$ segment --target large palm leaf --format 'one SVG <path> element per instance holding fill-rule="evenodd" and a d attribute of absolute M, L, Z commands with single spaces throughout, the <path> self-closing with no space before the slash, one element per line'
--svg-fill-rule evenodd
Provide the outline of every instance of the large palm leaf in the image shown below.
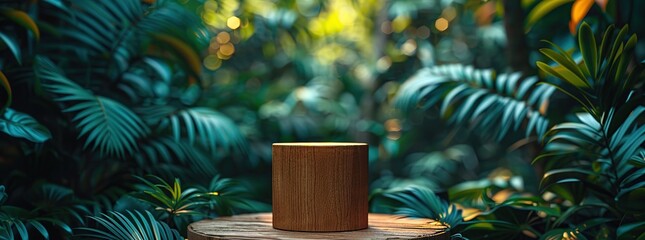
<path fill-rule="evenodd" d="M 520 73 L 504 74 L 497 75 L 493 70 L 480 70 L 460 65 L 444 65 L 421 70 L 404 84 L 399 91 L 396 101 L 397 105 L 402 108 L 419 107 L 426 111 L 437 106 L 441 115 L 449 121 L 455 123 L 470 124 L 471 128 L 480 131 L 485 135 L 500 139 L 524 127 L 526 136 L 533 135 L 542 136 L 548 128 L 550 122 L 544 115 L 549 98 L 554 88 L 544 85 L 539 85 L 536 77 L 522 78 Z"/>
<path fill-rule="evenodd" d="M 133 153 L 137 147 L 136 141 L 147 134 L 149 130 L 142 120 L 127 107 L 119 102 L 107 97 L 97 95 L 66 78 L 59 69 L 46 59 L 39 59 L 39 65 L 37 75 L 43 80 L 43 85 L 47 91 L 56 96 L 55 100 L 63 105 L 63 111 L 73 113 L 74 115 L 73 119 L 79 131 L 79 137 L 86 137 L 86 141 L 83 147 L 91 147 L 92 150 L 97 149 L 104 154 L 122 156 Z"/>

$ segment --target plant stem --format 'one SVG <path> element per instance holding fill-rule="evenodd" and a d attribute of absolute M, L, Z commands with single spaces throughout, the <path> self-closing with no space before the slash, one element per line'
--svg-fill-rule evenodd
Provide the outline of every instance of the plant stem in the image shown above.
<path fill-rule="evenodd" d="M 611 161 L 610 169 L 611 169 L 613 175 L 613 179 L 609 177 L 610 184 L 612 185 L 612 189 L 609 190 L 613 193 L 617 195 L 619 187 L 617 182 L 618 178 L 618 171 L 617 173 L 615 158 L 612 150 L 610 146 L 610 142 L 606 132 L 604 131 L 605 127 L 606 124 L 601 121 L 599 121 L 600 125 L 600 130 L 603 143 L 607 149 L 608 151 L 609 157 Z"/>

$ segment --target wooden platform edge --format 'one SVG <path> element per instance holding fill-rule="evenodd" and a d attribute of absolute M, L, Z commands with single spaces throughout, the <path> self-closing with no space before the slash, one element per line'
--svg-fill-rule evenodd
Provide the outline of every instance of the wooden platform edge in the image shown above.
<path fill-rule="evenodd" d="M 369 228 L 363 230 L 343 232 L 298 232 L 273 229 L 271 221 L 272 217 L 271 213 L 255 213 L 253 214 L 245 214 L 227 217 L 222 217 L 214 219 L 208 219 L 196 222 L 189 225 L 187 231 L 187 240 L 194 240 L 233 239 L 239 240 L 244 239 L 250 240 L 251 239 L 415 239 L 446 240 L 450 240 L 450 233 L 447 227 L 433 220 L 427 219 L 422 219 L 408 218 L 396 215 L 379 214 L 369 213 L 370 223 Z"/>

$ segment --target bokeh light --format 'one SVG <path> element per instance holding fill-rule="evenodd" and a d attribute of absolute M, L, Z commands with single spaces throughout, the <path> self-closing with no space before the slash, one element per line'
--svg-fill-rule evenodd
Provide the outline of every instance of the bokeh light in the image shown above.
<path fill-rule="evenodd" d="M 225 44 L 229 42 L 230 40 L 230 34 L 226 32 L 221 32 L 217 34 L 216 39 L 217 43 L 221 44 Z"/>
<path fill-rule="evenodd" d="M 227 25 L 229 28 L 234 30 L 240 27 L 241 21 L 239 17 L 234 16 L 227 19 Z"/>
<path fill-rule="evenodd" d="M 213 55 L 209 55 L 204 59 L 203 64 L 206 68 L 210 70 L 214 70 L 218 69 L 221 65 L 222 62 L 217 56 Z"/>
<path fill-rule="evenodd" d="M 449 27 L 449 23 L 448 20 L 442 17 L 442 18 L 437 19 L 435 22 L 435 28 L 440 31 L 445 31 Z"/>
<path fill-rule="evenodd" d="M 430 30 L 426 25 L 419 27 L 416 32 L 416 33 L 419 38 L 424 39 L 428 38 L 430 35 Z"/>
<path fill-rule="evenodd" d="M 233 44 L 229 42 L 229 43 L 224 44 L 220 46 L 219 52 L 223 54 L 224 55 L 228 56 L 232 55 L 235 51 L 235 48 Z"/>

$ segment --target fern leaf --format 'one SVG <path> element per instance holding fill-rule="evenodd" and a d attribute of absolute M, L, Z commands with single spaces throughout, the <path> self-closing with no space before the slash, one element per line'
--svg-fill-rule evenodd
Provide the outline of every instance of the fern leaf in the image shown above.
<path fill-rule="evenodd" d="M 142 212 L 136 211 L 126 211 L 125 213 L 115 212 L 109 212 L 109 214 L 104 214 L 100 217 L 89 217 L 95 220 L 103 229 L 95 228 L 79 228 L 83 232 L 77 235 L 83 237 L 88 237 L 96 239 L 125 240 L 135 239 L 148 240 L 165 239 L 172 240 L 176 239 L 181 240 L 185 239 L 174 229 L 171 229 L 166 223 L 156 220 L 150 212 L 146 211 Z"/>
<path fill-rule="evenodd" d="M 71 12 L 63 11 L 53 13 L 66 26 L 58 31 L 63 37 L 61 41 L 52 46 L 58 50 L 62 49 L 75 55 L 82 61 L 92 59 L 93 68 L 97 65 L 96 60 L 105 60 L 118 72 L 123 72 L 127 70 L 133 58 L 141 57 L 141 50 L 151 44 L 160 44 L 161 42 L 155 40 L 155 36 L 164 36 L 165 42 L 172 48 L 161 48 L 182 59 L 179 63 L 189 74 L 198 75 L 200 70 L 199 50 L 204 48 L 208 43 L 209 38 L 199 18 L 183 6 L 171 1 L 160 1 L 152 6 L 145 4 L 138 0 L 100 1 L 72 0 L 71 4 L 77 10 Z M 60 57 L 69 58 L 62 53 Z M 79 49 L 78 45 L 84 47 Z"/>
<path fill-rule="evenodd" d="M 42 66 L 38 69 L 38 75 L 43 79 L 43 85 L 47 91 L 56 96 L 55 100 L 63 105 L 63 111 L 66 112 L 74 113 L 73 121 L 79 130 L 79 137 L 86 137 L 85 148 L 91 147 L 93 150 L 98 148 L 103 154 L 114 155 L 122 157 L 133 152 L 137 147 L 136 141 L 149 133 L 149 129 L 137 115 L 132 112 L 129 108 L 114 100 L 106 97 L 95 95 L 91 92 L 68 79 L 48 60 L 42 59 L 39 61 Z"/>
<path fill-rule="evenodd" d="M 179 141 L 186 136 L 190 144 L 198 143 L 211 151 L 215 151 L 218 147 L 238 149 L 242 150 L 246 149 L 246 143 L 241 133 L 235 124 L 230 119 L 215 111 L 204 107 L 195 107 L 181 110 L 161 121 L 161 127 L 169 127 L 172 131 L 174 138 Z"/>
<path fill-rule="evenodd" d="M 462 211 L 457 209 L 455 205 L 450 205 L 435 195 L 433 191 L 425 187 L 413 186 L 400 190 L 396 190 L 386 193 L 385 196 L 401 203 L 403 206 L 397 208 L 397 213 L 400 214 L 411 217 L 424 218 L 430 218 L 441 222 L 453 228 L 462 223 Z"/>
<path fill-rule="evenodd" d="M 469 124 L 471 128 L 481 130 L 483 135 L 492 136 L 500 140 L 522 128 L 526 128 L 526 137 L 534 134 L 541 138 L 546 132 L 550 124 L 548 119 L 539 110 L 549 102 L 549 98 L 555 89 L 551 86 L 539 84 L 536 77 L 521 78 L 521 74 L 517 73 L 496 75 L 492 70 L 479 70 L 468 66 L 456 65 L 445 65 L 421 70 L 414 76 L 403 84 L 397 95 L 396 103 L 399 108 L 408 109 L 412 107 L 420 107 L 427 111 L 436 106 L 440 109 L 440 114 L 451 123 L 464 124 Z"/>
<path fill-rule="evenodd" d="M 158 137 L 144 141 L 140 145 L 140 150 L 134 156 L 137 163 L 141 166 L 162 166 L 165 164 L 171 164 L 170 170 L 175 171 L 166 173 L 167 176 L 172 176 L 180 174 L 186 175 L 186 172 L 178 171 L 177 165 L 185 167 L 191 175 L 208 178 L 216 173 L 215 163 L 213 158 L 206 154 L 197 146 L 189 144 L 183 138 L 178 141 L 174 138 L 170 137 Z"/>

